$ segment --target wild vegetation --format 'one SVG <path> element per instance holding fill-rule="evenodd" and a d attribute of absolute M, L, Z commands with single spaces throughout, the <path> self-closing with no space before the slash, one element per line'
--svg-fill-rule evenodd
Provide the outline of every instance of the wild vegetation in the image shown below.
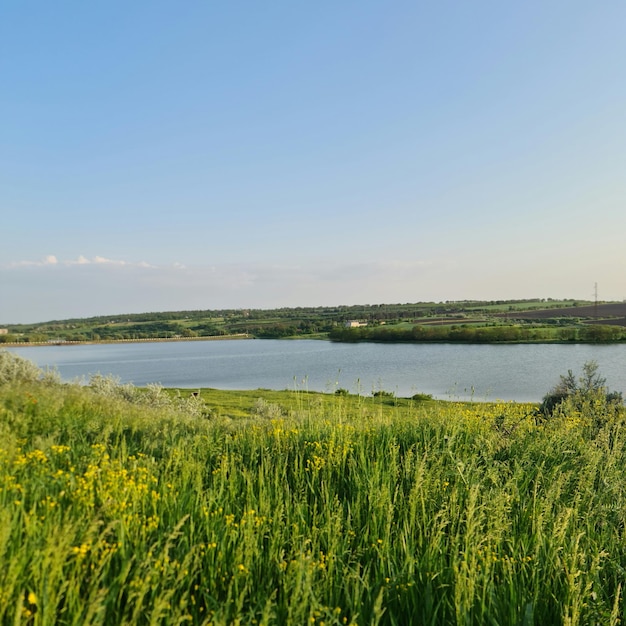
<path fill-rule="evenodd" d="M 81 342 L 214 338 L 238 336 L 262 338 L 331 338 L 338 341 L 452 341 L 456 342 L 543 341 L 618 341 L 626 339 L 626 304 L 620 303 L 591 305 L 583 302 L 534 299 L 484 302 L 474 301 L 402 304 L 386 304 L 330 307 L 288 308 L 269 310 L 224 310 L 186 311 L 105 316 L 28 324 L 8 324 L 0 336 L 0 343 Z M 361 324 L 359 328 L 345 328 L 349 320 Z"/>
<path fill-rule="evenodd" d="M 561 375 L 558 383 L 545 395 L 539 408 L 539 414 L 542 418 L 547 419 L 578 414 L 586 414 L 596 428 L 601 429 L 608 421 L 612 421 L 611 413 L 617 417 L 623 409 L 623 396 L 621 392 L 612 391 L 607 388 L 605 378 L 600 375 L 597 361 L 589 361 L 583 365 L 582 375 L 577 379 L 571 369 L 566 375 Z"/>
<path fill-rule="evenodd" d="M 542 415 L 534 405 L 436 402 L 420 396 L 411 399 L 297 392 L 231 392 L 204 390 L 193 396 L 154 387 L 143 391 L 97 376 L 85 387 L 65 383 L 12 355 L 0 352 L 0 591 L 0 623 L 5 624 L 417 624 L 618 624 L 624 620 L 624 569 L 626 565 L 626 434 L 623 408 L 606 395 L 600 376 L 592 378 L 592 393 L 586 395 L 582 377 L 574 392 L 587 402 Z"/>
<path fill-rule="evenodd" d="M 370 341 L 385 342 L 444 342 L 467 343 L 560 342 L 616 342 L 626 340 L 626 327 L 616 325 L 568 324 L 562 327 L 550 325 L 499 323 L 487 325 L 423 325 L 367 326 L 354 328 L 336 327 L 329 334 L 330 340 L 348 342 Z"/>

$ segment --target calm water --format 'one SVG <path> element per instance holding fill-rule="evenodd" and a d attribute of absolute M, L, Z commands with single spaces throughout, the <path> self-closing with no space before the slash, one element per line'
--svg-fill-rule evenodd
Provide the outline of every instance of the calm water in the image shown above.
<path fill-rule="evenodd" d="M 378 390 L 394 391 L 398 396 L 409 396 L 418 392 L 429 393 L 440 399 L 456 399 L 538 401 L 570 368 L 578 375 L 584 362 L 593 359 L 597 361 L 609 388 L 626 393 L 626 345 L 470 345 L 448 344 L 346 344 L 307 340 L 222 340 L 218 341 L 172 342 L 9 348 L 14 352 L 42 366 L 56 367 L 64 380 L 83 379 L 94 373 L 112 374 L 139 387 L 152 382 L 168 387 L 238 389 L 306 389 L 331 392 L 339 386 L 366 395 Z"/>

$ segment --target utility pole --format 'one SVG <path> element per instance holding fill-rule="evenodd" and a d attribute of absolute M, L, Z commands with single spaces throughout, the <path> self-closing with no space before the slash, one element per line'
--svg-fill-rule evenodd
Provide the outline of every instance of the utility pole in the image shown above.
<path fill-rule="evenodd" d="M 598 286 L 597 282 L 595 283 L 594 284 L 594 312 L 595 318 L 597 321 L 598 317 Z"/>

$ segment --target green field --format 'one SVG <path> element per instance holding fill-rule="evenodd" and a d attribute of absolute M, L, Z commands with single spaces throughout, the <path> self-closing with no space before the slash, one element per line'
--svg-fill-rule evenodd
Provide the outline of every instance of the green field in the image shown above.
<path fill-rule="evenodd" d="M 540 419 L 535 405 L 450 402 L 294 392 L 202 390 L 197 398 L 186 392 L 152 387 L 142 390 L 97 376 L 88 387 L 58 383 L 54 375 L 44 376 L 30 364 L 0 351 L 0 624 L 318 624 L 477 624 L 619 624 L 624 620 L 623 586 L 626 563 L 626 440 L 623 408 L 610 410 L 599 396 L 589 396 L 582 404 L 569 406 L 552 419 Z"/>

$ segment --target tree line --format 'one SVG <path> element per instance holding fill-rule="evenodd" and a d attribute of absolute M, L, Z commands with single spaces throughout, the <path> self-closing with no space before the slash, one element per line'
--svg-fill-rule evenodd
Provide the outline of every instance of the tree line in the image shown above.
<path fill-rule="evenodd" d="M 550 329 L 512 325 L 483 326 L 479 327 L 453 325 L 449 326 L 436 326 L 416 325 L 412 327 L 368 326 L 353 328 L 336 327 L 329 334 L 329 338 L 334 341 L 345 342 L 371 341 L 376 342 L 438 342 L 483 343 L 541 341 L 604 342 L 626 341 L 626 328 L 615 326 L 592 325 L 577 327 Z"/>

